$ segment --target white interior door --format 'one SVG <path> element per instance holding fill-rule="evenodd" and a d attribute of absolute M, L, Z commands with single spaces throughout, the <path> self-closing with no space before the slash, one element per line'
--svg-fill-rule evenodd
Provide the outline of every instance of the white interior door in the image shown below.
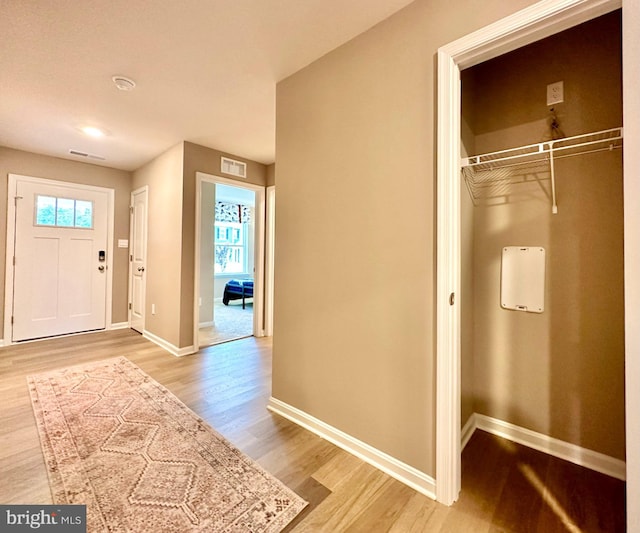
<path fill-rule="evenodd" d="M 17 341 L 106 328 L 107 279 L 108 191 L 89 190 L 79 187 L 47 184 L 42 180 L 37 181 L 17 180 L 16 185 L 15 251 L 12 341 Z"/>
<path fill-rule="evenodd" d="M 130 327 L 138 332 L 143 333 L 145 325 L 146 262 L 147 242 L 147 216 L 148 188 L 144 187 L 133 192 L 131 196 L 130 247 L 130 263 L 131 267 L 130 278 Z"/>

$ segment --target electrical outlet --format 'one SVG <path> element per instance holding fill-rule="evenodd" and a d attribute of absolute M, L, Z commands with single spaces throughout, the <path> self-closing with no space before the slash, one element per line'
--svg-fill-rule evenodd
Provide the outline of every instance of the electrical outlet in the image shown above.
<path fill-rule="evenodd" d="M 560 81 L 547 85 L 547 104 L 548 106 L 563 102 L 564 97 L 563 92 L 563 81 Z"/>

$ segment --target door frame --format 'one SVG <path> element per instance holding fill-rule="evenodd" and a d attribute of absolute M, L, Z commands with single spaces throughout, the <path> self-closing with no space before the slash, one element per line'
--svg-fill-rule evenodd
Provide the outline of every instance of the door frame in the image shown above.
<path fill-rule="evenodd" d="M 129 246 L 128 255 L 129 253 L 128 268 L 128 324 L 130 328 L 132 324 L 131 315 L 132 317 L 133 293 L 133 267 L 132 254 L 134 239 L 134 229 L 133 218 L 135 215 L 133 210 L 134 206 L 134 195 L 141 193 L 145 193 L 146 202 L 145 206 L 144 251 L 145 263 L 147 262 L 148 242 L 148 226 L 149 192 L 149 186 L 145 185 L 130 192 L 130 204 L 129 209 L 130 213 L 129 220 Z M 145 273 L 143 277 L 144 304 L 143 309 L 144 314 L 143 321 L 143 331 L 139 333 L 144 333 L 146 318 L 146 281 L 147 277 Z"/>
<path fill-rule="evenodd" d="M 107 271 L 105 309 L 105 330 L 111 329 L 112 313 L 113 261 L 114 241 L 114 205 L 115 193 L 114 189 L 77 183 L 16 174 L 8 174 L 6 250 L 5 265 L 5 288 L 3 344 L 8 345 L 17 344 L 12 341 L 13 335 L 13 326 L 11 322 L 14 299 L 14 271 L 13 258 L 15 250 L 16 226 L 16 204 L 15 193 L 18 181 L 24 181 L 38 184 L 107 193 L 107 251 L 106 265 Z M 76 332 L 59 336 L 76 335 Z M 31 341 L 19 341 L 23 342 L 33 342 Z"/>
<path fill-rule="evenodd" d="M 621 4 L 620 0 L 544 0 L 442 47 L 438 50 L 437 63 L 437 257 L 436 432 L 436 497 L 439 502 L 449 506 L 457 500 L 461 488 L 460 365 L 460 306 L 454 303 L 459 300 L 461 260 L 460 241 L 460 137 L 461 106 L 460 70 L 477 64 L 619 8 Z M 639 316 L 638 300 L 631 301 L 629 247 L 625 246 L 626 296 L 627 392 L 633 380 L 633 390 L 640 390 L 640 379 L 637 374 L 630 376 L 630 363 L 637 369 L 638 363 L 632 363 L 632 346 L 638 348 L 638 331 L 629 331 L 629 316 Z M 637 408 L 633 409 L 627 393 L 626 404 L 627 428 L 627 483 L 632 473 L 636 476 L 633 487 L 637 487 L 638 464 L 634 463 L 634 471 L 629 472 L 632 445 L 637 453 L 638 444 L 631 427 L 638 429 L 640 420 Z M 632 31 L 640 31 L 636 12 L 634 29 L 624 28 L 623 57 L 630 54 Z M 638 233 L 625 217 L 625 242 L 632 235 L 637 245 Z M 624 165 L 625 191 L 638 188 L 626 186 L 631 182 L 631 166 Z M 638 119 L 630 113 L 631 106 L 624 105 L 624 126 Z M 631 206 L 631 199 L 625 194 L 625 215 Z M 624 141 L 634 147 L 640 140 L 636 139 Z M 630 84 L 623 79 L 623 87 L 631 88 Z M 628 503 L 634 500 L 627 491 Z M 631 97 L 627 91 L 624 95 L 624 100 Z M 639 283 L 633 281 L 636 292 Z M 638 173 L 637 163 L 633 175 Z M 637 498 L 637 488 L 633 492 Z M 624 135 L 629 138 L 627 129 Z"/>
<path fill-rule="evenodd" d="M 197 171 L 196 176 L 196 186 L 195 217 L 194 300 L 193 315 L 194 319 L 193 346 L 199 347 L 199 321 L 200 311 L 199 307 L 200 285 L 200 259 L 201 253 L 200 236 L 202 183 L 223 184 L 228 186 L 252 190 L 255 194 L 255 220 L 254 276 L 253 336 L 258 337 L 264 336 L 264 283 L 265 261 L 265 187 L 218 176 Z"/>
<path fill-rule="evenodd" d="M 274 298 L 275 257 L 275 211 L 276 193 L 275 186 L 268 186 L 266 189 L 266 222 L 265 245 L 266 249 L 265 256 L 265 316 L 264 322 L 265 326 L 265 336 L 273 336 Z"/>

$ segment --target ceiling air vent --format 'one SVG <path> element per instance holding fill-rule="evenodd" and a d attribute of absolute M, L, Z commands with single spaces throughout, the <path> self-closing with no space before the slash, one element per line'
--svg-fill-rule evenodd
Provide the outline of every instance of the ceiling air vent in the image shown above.
<path fill-rule="evenodd" d="M 70 149 L 69 154 L 76 156 L 89 158 L 92 159 L 100 160 L 104 161 L 105 157 L 99 155 L 87 153 L 78 150 Z"/>
<path fill-rule="evenodd" d="M 246 163 L 224 157 L 221 157 L 221 172 L 224 173 L 243 178 L 247 178 L 246 171 Z"/>

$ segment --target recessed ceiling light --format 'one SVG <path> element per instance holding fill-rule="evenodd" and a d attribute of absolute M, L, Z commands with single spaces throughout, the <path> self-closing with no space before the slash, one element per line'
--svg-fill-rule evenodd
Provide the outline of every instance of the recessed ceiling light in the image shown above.
<path fill-rule="evenodd" d="M 123 76 L 112 76 L 112 80 L 118 89 L 124 91 L 130 91 L 135 88 L 136 85 L 134 81 L 130 79 Z"/>
<path fill-rule="evenodd" d="M 96 127 L 92 126 L 85 126 L 80 129 L 86 134 L 92 137 L 102 137 L 106 134 L 105 133 L 104 131 Z"/>

